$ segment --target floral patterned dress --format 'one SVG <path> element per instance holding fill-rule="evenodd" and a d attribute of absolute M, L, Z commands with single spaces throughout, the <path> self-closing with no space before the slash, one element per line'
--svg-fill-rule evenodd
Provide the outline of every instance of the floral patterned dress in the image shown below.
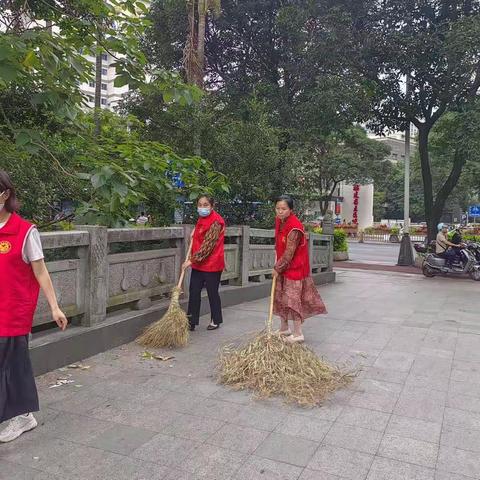
<path fill-rule="evenodd" d="M 328 313 L 325 305 L 320 296 L 311 276 L 301 280 L 292 280 L 287 278 L 282 275 L 288 268 L 298 246 L 303 239 L 303 235 L 299 230 L 294 230 L 289 233 L 285 252 L 275 265 L 274 269 L 280 274 L 277 282 L 274 300 L 274 314 L 285 320 L 292 320 L 304 322 L 305 319 L 316 315 Z"/>

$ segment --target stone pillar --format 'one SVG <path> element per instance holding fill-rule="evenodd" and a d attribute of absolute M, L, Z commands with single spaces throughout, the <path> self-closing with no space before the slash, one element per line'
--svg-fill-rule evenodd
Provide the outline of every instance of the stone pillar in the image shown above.
<path fill-rule="evenodd" d="M 307 233 L 308 243 L 308 248 L 310 267 L 310 273 L 313 273 L 317 268 L 318 267 L 314 267 L 313 262 L 314 264 L 314 237 L 313 233 Z"/>
<path fill-rule="evenodd" d="M 334 236 L 333 238 L 334 232 L 334 226 L 332 213 L 329 209 L 324 217 L 322 225 L 322 230 L 324 235 L 329 235 L 330 237 L 329 251 L 328 260 L 328 271 L 333 271 L 333 260 Z"/>
<path fill-rule="evenodd" d="M 86 251 L 85 302 L 86 311 L 83 319 L 82 324 L 86 326 L 91 326 L 99 323 L 105 320 L 106 316 L 108 295 L 108 231 L 106 227 L 102 226 L 79 226 L 78 230 L 89 231 L 90 243 L 89 247 Z"/>
<path fill-rule="evenodd" d="M 329 211 L 327 211 L 323 219 L 322 224 L 322 230 L 323 234 L 328 235 L 333 235 L 334 233 L 334 225 L 333 220 L 332 213 L 329 209 Z"/>
<path fill-rule="evenodd" d="M 241 226 L 241 237 L 239 237 L 239 257 L 240 267 L 239 278 L 232 282 L 233 285 L 243 286 L 247 286 L 249 282 L 250 244 L 250 226 Z"/>

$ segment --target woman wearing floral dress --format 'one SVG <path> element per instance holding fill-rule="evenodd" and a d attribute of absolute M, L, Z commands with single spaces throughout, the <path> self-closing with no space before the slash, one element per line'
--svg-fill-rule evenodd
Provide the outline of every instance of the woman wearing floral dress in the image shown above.
<path fill-rule="evenodd" d="M 302 330 L 302 325 L 306 318 L 327 313 L 326 308 L 314 284 L 311 274 L 308 251 L 308 244 L 304 227 L 293 211 L 293 200 L 287 196 L 280 196 L 276 202 L 276 214 L 275 245 L 277 260 L 274 268 L 273 275 L 276 279 L 276 287 L 274 299 L 274 313 L 280 317 L 281 323 L 279 334 L 284 337 L 287 343 L 304 342 L 304 337 Z M 289 321 L 293 322 L 293 333 L 289 326 Z"/>

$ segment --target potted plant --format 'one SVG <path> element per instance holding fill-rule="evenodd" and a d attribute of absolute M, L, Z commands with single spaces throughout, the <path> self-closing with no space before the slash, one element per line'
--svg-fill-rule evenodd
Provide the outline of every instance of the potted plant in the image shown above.
<path fill-rule="evenodd" d="M 334 261 L 345 261 L 349 259 L 348 252 L 348 248 L 347 235 L 344 230 L 336 229 L 334 232 Z"/>
<path fill-rule="evenodd" d="M 400 236 L 399 238 L 400 231 L 399 227 L 395 226 L 390 229 L 390 234 L 389 241 L 392 243 L 399 243 L 400 241 Z"/>

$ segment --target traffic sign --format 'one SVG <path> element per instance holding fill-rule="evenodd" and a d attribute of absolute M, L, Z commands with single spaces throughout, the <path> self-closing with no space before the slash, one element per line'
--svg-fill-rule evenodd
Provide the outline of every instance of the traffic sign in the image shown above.
<path fill-rule="evenodd" d="M 468 212 L 469 216 L 474 217 L 480 217 L 480 205 L 473 205 L 469 207 L 469 211 Z"/>

